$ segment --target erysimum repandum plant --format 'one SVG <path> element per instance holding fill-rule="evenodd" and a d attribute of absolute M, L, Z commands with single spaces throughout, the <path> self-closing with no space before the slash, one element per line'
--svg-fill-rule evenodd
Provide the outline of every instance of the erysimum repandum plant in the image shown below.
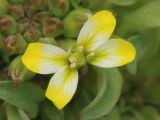
<path fill-rule="evenodd" d="M 76 45 L 68 52 L 59 47 L 47 44 L 35 43 L 30 43 L 25 53 L 22 58 L 22 60 L 26 67 L 32 71 L 42 74 L 48 74 L 55 73 L 51 79 L 49 83 L 48 87 L 46 91 L 46 97 L 52 101 L 58 109 L 62 109 L 72 98 L 76 90 L 78 82 L 78 69 L 87 63 L 97 66 L 107 68 L 121 66 L 130 62 L 134 59 L 135 55 L 135 49 L 132 44 L 120 38 L 116 39 L 109 39 L 116 25 L 116 21 L 114 17 L 111 12 L 107 11 L 100 11 L 94 15 L 89 18 L 82 28 L 78 37 Z"/>

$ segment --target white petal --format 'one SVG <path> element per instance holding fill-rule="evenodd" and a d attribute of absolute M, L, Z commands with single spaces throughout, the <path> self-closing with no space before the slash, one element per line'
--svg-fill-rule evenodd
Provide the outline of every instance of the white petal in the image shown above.
<path fill-rule="evenodd" d="M 68 56 L 66 52 L 62 49 L 58 47 L 48 44 L 34 43 L 30 43 L 25 53 L 22 57 L 22 60 L 25 66 L 32 71 L 37 73 L 46 74 L 54 73 L 60 69 L 61 69 L 67 65 L 67 56 Z"/>
<path fill-rule="evenodd" d="M 110 67 L 114 67 L 121 66 L 128 63 L 132 61 L 135 57 L 136 52 L 135 49 L 132 44 L 124 40 L 120 39 L 112 39 L 110 40 L 103 45 L 98 49 L 95 51 L 95 55 L 92 59 L 91 58 L 88 62 L 94 65 L 106 68 Z"/>
<path fill-rule="evenodd" d="M 102 45 L 108 40 L 112 33 L 115 27 L 116 23 L 116 21 L 114 17 L 111 12 L 107 11 L 103 10 L 105 11 L 101 11 L 90 17 L 87 22 L 86 22 L 82 28 L 78 37 L 77 45 L 78 43 L 78 45 L 82 45 L 86 47 L 85 48 L 86 52 L 88 52 L 92 51 L 96 49 Z"/>
<path fill-rule="evenodd" d="M 58 109 L 62 109 L 65 105 L 69 103 L 69 102 L 72 98 L 76 90 L 78 82 L 78 71 L 74 69 L 67 68 L 62 70 L 61 70 L 54 75 L 51 79 L 48 86 L 46 93 L 46 95 L 48 98 L 49 99 L 53 102 Z"/>

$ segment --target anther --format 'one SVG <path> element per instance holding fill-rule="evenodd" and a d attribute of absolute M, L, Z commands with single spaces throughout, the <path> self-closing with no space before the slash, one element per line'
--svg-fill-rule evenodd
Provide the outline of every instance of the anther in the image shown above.
<path fill-rule="evenodd" d="M 79 46 L 78 48 L 78 52 L 82 52 L 84 50 L 84 46 Z"/>
<path fill-rule="evenodd" d="M 71 63 L 70 66 L 70 68 L 75 68 L 76 67 L 76 63 Z"/>
<path fill-rule="evenodd" d="M 77 61 L 77 59 L 73 57 L 69 57 L 69 62 L 72 63 L 76 63 Z"/>

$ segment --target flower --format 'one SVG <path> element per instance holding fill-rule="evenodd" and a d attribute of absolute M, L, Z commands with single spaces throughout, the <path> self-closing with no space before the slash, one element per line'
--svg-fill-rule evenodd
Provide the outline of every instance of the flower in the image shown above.
<path fill-rule="evenodd" d="M 78 37 L 77 44 L 73 47 L 71 51 L 67 52 L 60 48 L 52 45 L 39 43 L 30 43 L 25 53 L 22 58 L 23 63 L 32 71 L 42 74 L 48 74 L 55 73 L 53 77 L 52 77 L 50 81 L 45 95 L 53 102 L 58 109 L 61 109 L 69 102 L 73 96 L 76 90 L 78 82 L 78 68 L 86 64 L 87 63 L 101 67 L 106 68 L 121 66 L 130 62 L 135 58 L 136 51 L 132 44 L 120 38 L 116 39 L 109 39 L 116 25 L 116 21 L 114 17 L 111 12 L 103 10 L 90 17 L 87 21 L 82 28 Z"/>

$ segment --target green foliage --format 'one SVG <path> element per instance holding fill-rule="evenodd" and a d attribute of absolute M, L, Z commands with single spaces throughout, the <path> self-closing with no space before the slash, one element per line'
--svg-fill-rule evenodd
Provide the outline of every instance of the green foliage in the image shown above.
<path fill-rule="evenodd" d="M 56 0 L 48 0 L 49 9 L 52 14 L 56 16 L 63 17 L 69 9 L 69 0 L 60 0 L 62 1 Z"/>
<path fill-rule="evenodd" d="M 137 0 L 110 0 L 109 2 L 116 5 L 122 6 L 126 6 L 131 5 L 137 2 Z"/>
<path fill-rule="evenodd" d="M 97 76 L 98 76 L 97 80 L 99 84 L 98 89 L 99 87 L 99 91 L 95 99 L 85 108 L 83 110 L 81 114 L 82 119 L 87 120 L 85 119 L 89 120 L 91 119 L 98 118 L 110 112 L 113 107 L 117 101 L 119 97 L 121 92 L 122 80 L 120 73 L 115 69 L 105 69 L 107 70 L 101 69 L 97 69 L 98 73 Z"/>
<path fill-rule="evenodd" d="M 77 37 L 79 33 L 81 28 L 85 22 L 91 14 L 90 10 L 86 9 L 84 9 L 80 8 L 82 9 L 77 9 L 72 11 L 65 17 L 63 21 L 64 22 L 65 32 L 64 30 L 64 35 L 69 38 L 75 38 Z"/>
<path fill-rule="evenodd" d="M 38 102 L 39 102 L 44 99 L 44 93 L 42 89 L 38 86 L 32 83 L 26 82 L 24 82 L 17 86 L 15 86 L 9 81 L 2 81 L 4 82 L 0 82 L 0 98 L 13 105 L 17 106 L 17 107 L 22 109 L 23 110 L 32 118 L 36 117 L 36 115 L 38 111 Z"/>
<path fill-rule="evenodd" d="M 158 0 L 153 0 L 153 1 L 139 8 L 134 11 L 132 11 L 123 17 L 121 18 L 120 23 L 118 27 L 117 31 L 120 35 L 127 36 L 128 36 L 135 33 L 144 31 L 146 29 L 154 27 L 158 27 L 160 22 L 160 16 L 159 18 L 160 11 L 159 6 L 160 8 L 160 1 Z"/>
<path fill-rule="evenodd" d="M 7 117 L 8 120 L 22 120 L 20 116 L 16 107 L 8 104 L 5 104 L 6 109 Z"/>
<path fill-rule="evenodd" d="M 109 115 L 102 117 L 96 120 L 121 120 L 120 112 L 118 108 L 116 106 L 109 114 Z"/>
<path fill-rule="evenodd" d="M 147 120 L 145 119 L 152 120 L 160 120 L 160 116 L 158 112 L 156 111 L 157 110 L 152 107 L 148 106 L 144 106 L 140 108 L 138 109 L 140 110 L 135 111 L 135 115 L 137 119 L 138 120 Z"/>
<path fill-rule="evenodd" d="M 53 104 L 48 101 L 45 101 L 42 107 L 42 112 L 43 112 L 42 116 L 42 120 L 64 120 L 64 116 L 63 111 L 61 111 L 54 107 Z"/>
<path fill-rule="evenodd" d="M 0 118 L 3 119 L 1 120 L 6 119 L 5 110 L 5 108 L 3 104 L 0 106 Z"/>
<path fill-rule="evenodd" d="M 135 60 L 127 65 L 127 68 L 131 74 L 135 75 L 137 71 L 138 63 L 142 58 L 142 56 L 145 50 L 145 44 L 144 46 L 145 42 L 143 37 L 139 35 L 137 35 L 130 37 L 128 40 L 135 46 L 136 50 L 136 56 Z"/>

